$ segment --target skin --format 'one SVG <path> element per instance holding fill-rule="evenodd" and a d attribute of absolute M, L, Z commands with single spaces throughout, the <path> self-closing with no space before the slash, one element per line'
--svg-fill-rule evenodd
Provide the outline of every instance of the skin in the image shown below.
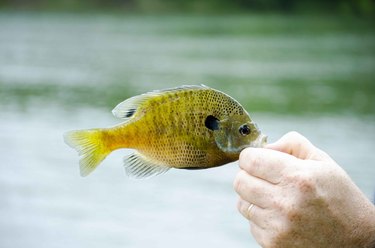
<path fill-rule="evenodd" d="M 238 209 L 243 216 L 250 221 L 251 233 L 260 245 L 267 248 L 302 247 L 354 247 L 375 248 L 375 207 L 366 197 L 353 182 L 342 168 L 327 154 L 313 145 L 303 136 L 294 131 L 285 135 L 278 141 L 263 148 L 246 148 L 240 155 L 240 170 L 234 181 L 234 187 L 240 198 L 238 202 Z M 255 205 L 248 211 L 250 204 Z"/>

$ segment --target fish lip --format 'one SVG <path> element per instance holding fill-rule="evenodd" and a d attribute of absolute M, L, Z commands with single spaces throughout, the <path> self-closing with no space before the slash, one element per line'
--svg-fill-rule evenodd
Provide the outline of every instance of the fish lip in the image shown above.
<path fill-rule="evenodd" d="M 250 144 L 246 144 L 234 149 L 226 150 L 225 152 L 229 154 L 235 154 L 239 153 L 243 150 L 250 147 L 257 148 L 264 148 L 267 143 L 268 136 L 263 134 L 259 134 L 259 135 L 256 140 L 252 141 Z M 219 147 L 221 146 L 218 147 L 221 149 L 223 149 Z"/>
<path fill-rule="evenodd" d="M 257 139 L 250 143 L 251 144 L 246 147 L 264 148 L 267 143 L 268 136 L 263 134 L 260 134 L 257 138 Z"/>
<path fill-rule="evenodd" d="M 264 148 L 267 143 L 268 136 L 263 134 L 261 134 L 257 137 L 258 138 L 249 144 L 246 144 L 238 148 L 238 151 L 241 151 L 245 149 L 250 147 L 255 148 Z"/>
<path fill-rule="evenodd" d="M 264 147 L 267 145 L 268 140 L 268 136 L 263 134 L 262 134 L 258 137 L 259 139 L 259 147 L 263 148 Z"/>

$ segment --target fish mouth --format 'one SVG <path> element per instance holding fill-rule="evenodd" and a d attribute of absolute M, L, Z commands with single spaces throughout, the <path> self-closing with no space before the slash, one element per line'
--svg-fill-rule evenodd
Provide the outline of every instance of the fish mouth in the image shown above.
<path fill-rule="evenodd" d="M 265 135 L 261 134 L 259 138 L 260 138 L 259 144 L 261 145 L 259 147 L 263 148 L 264 147 L 267 145 L 268 137 L 269 136 Z"/>
<path fill-rule="evenodd" d="M 249 144 L 241 146 L 238 150 L 241 151 L 245 149 L 246 148 L 252 147 L 255 148 L 264 148 L 267 143 L 268 136 L 266 135 L 260 134 L 257 138 L 257 139 L 253 141 Z"/>
<path fill-rule="evenodd" d="M 239 153 L 246 148 L 250 147 L 257 148 L 263 148 L 267 144 L 267 140 L 268 136 L 263 134 L 259 134 L 259 135 L 254 141 L 250 142 L 250 144 L 243 145 L 238 147 L 232 146 L 232 143 L 230 139 L 229 139 L 226 147 L 221 146 L 220 143 L 217 143 L 218 147 L 223 151 L 227 153 L 233 154 L 237 154 Z"/>
<path fill-rule="evenodd" d="M 263 134 L 260 134 L 257 138 L 257 139 L 250 143 L 251 144 L 247 147 L 264 148 L 267 143 L 268 136 Z"/>

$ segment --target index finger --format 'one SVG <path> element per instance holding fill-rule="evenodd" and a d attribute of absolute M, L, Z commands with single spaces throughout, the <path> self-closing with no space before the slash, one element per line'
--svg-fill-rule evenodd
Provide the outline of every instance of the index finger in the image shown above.
<path fill-rule="evenodd" d="M 294 165 L 297 159 L 291 155 L 269 149 L 259 148 L 246 148 L 241 152 L 239 160 L 240 169 L 241 168 L 251 175 L 262 179 L 270 182 L 274 184 L 278 184 L 281 180 L 284 170 Z"/>

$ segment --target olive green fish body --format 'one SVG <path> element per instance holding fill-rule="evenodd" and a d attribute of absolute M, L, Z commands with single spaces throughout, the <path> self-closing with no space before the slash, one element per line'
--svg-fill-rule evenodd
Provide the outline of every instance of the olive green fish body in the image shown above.
<path fill-rule="evenodd" d="M 88 175 L 111 151 L 121 148 L 134 148 L 136 152 L 125 158 L 125 167 L 128 174 L 134 177 L 145 177 L 162 173 L 171 168 L 200 169 L 218 166 L 237 160 L 241 150 L 249 145 L 258 146 L 265 142 L 264 136 L 260 139 L 260 133 L 250 118 L 248 114 L 238 102 L 222 92 L 203 86 L 185 86 L 177 88 L 152 92 L 130 98 L 121 103 L 113 110 L 113 114 L 118 117 L 124 119 L 123 123 L 112 128 L 102 129 L 93 129 L 87 136 L 96 138 L 89 142 L 87 137 L 78 136 L 90 131 L 71 131 L 64 137 L 67 143 L 78 150 L 82 156 L 81 161 L 81 175 Z M 239 132 L 241 125 L 252 128 L 252 136 L 248 134 L 244 135 Z M 82 148 L 91 147 L 101 147 L 97 150 L 82 150 Z M 90 159 L 92 153 L 103 154 L 99 157 Z M 228 134 L 234 130 L 235 134 Z M 84 140 L 87 144 L 80 144 Z"/>
<path fill-rule="evenodd" d="M 139 107 L 141 118 L 136 115 L 134 117 L 135 121 L 125 124 L 127 128 L 136 130 L 137 136 L 135 140 L 128 142 L 135 142 L 127 146 L 137 149 L 141 153 L 153 160 L 154 162 L 177 168 L 205 168 L 217 166 L 227 163 L 236 159 L 218 148 L 214 139 L 213 132 L 205 126 L 205 120 L 208 115 L 218 116 L 220 118 L 230 113 L 244 113 L 243 109 L 239 105 L 232 103 L 230 98 L 219 92 L 210 89 L 200 88 L 196 89 L 192 89 L 178 90 L 166 92 L 160 96 L 152 98 Z M 225 108 L 222 106 L 231 106 L 231 108 Z"/>

